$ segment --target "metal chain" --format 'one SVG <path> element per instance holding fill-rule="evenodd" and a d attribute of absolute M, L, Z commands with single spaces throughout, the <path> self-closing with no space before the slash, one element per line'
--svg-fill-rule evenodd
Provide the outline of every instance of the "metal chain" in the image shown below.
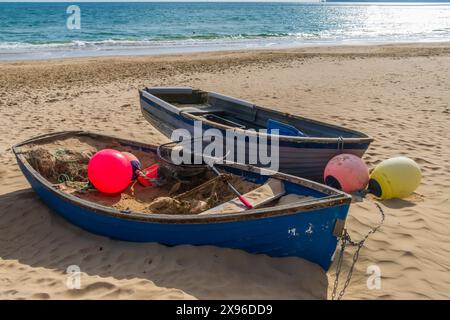
<path fill-rule="evenodd" d="M 385 218 L 385 214 L 382 208 L 378 203 L 374 203 L 377 207 L 381 215 L 381 221 L 377 226 L 373 228 L 365 235 L 363 239 L 357 242 L 353 241 L 348 232 L 345 228 L 342 235 L 339 240 L 341 245 L 340 252 L 337 263 L 336 268 L 336 273 L 331 299 L 335 301 L 337 296 L 337 300 L 341 300 L 345 293 L 345 291 L 349 284 L 350 283 L 355 264 L 356 264 L 359 257 L 359 253 L 368 237 L 379 229 L 384 222 Z M 357 248 L 352 258 L 352 263 L 348 272 L 346 280 L 341 291 L 337 294 L 337 291 L 339 283 L 339 276 L 340 276 L 345 249 L 348 244 L 352 245 L 357 247 Z"/>

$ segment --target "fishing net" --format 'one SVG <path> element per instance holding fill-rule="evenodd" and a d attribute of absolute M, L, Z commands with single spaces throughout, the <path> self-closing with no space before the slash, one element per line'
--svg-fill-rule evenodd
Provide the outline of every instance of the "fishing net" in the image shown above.
<path fill-rule="evenodd" d="M 45 178 L 55 185 L 61 191 L 72 194 L 82 199 L 121 210 L 153 214 L 197 214 L 235 198 L 235 194 L 228 189 L 224 181 L 230 181 L 241 192 L 247 192 L 254 189 L 257 185 L 238 176 L 223 173 L 218 176 L 203 163 L 199 165 L 176 165 L 171 161 L 170 156 L 173 147 L 177 147 L 175 143 L 158 148 L 157 154 L 130 149 L 119 145 L 113 145 L 116 150 L 131 152 L 139 159 L 143 168 L 153 165 L 156 161 L 159 165 L 157 181 L 150 187 L 145 187 L 136 182 L 130 184 L 129 188 L 117 195 L 106 195 L 98 191 L 88 183 L 87 168 L 90 157 L 98 150 L 111 147 L 111 141 L 91 140 L 87 138 L 79 138 L 32 146 L 23 152 L 29 164 Z"/>
<path fill-rule="evenodd" d="M 78 152 L 66 149 L 58 149 L 53 153 L 43 148 L 37 148 L 29 151 L 27 154 L 27 159 L 31 166 L 47 179 L 53 183 L 59 183 L 67 181 L 74 182 L 88 182 L 87 173 L 87 166 L 91 155 L 83 152 Z"/>
<path fill-rule="evenodd" d="M 171 178 L 181 181 L 191 181 L 201 175 L 216 173 L 217 177 L 208 179 L 209 180 L 190 190 L 175 197 L 162 197 L 155 200 L 149 207 L 151 211 L 163 213 L 190 214 L 196 214 L 226 202 L 238 196 L 241 200 L 240 192 L 248 192 L 258 185 L 241 179 L 236 179 L 233 175 L 221 173 L 213 166 L 217 163 L 222 161 L 226 156 L 221 155 L 217 157 L 210 155 L 206 156 L 203 154 L 194 152 L 196 139 L 191 139 L 186 141 L 175 141 L 160 145 L 157 150 L 157 155 L 160 161 L 160 169 L 157 174 L 164 177 L 169 172 Z M 174 152 L 179 157 L 174 160 L 173 156 Z M 205 140 L 196 142 L 203 144 Z M 243 186 L 250 186 L 250 189 Z"/>
<path fill-rule="evenodd" d="M 223 175 L 211 179 L 188 191 L 172 197 L 168 196 L 156 198 L 148 207 L 151 212 L 163 214 L 197 214 L 234 198 L 235 196 L 226 186 L 223 182 L 224 178 L 230 181 L 236 180 L 234 183 L 239 186 L 240 189 L 249 189 L 249 183 L 244 184 L 239 182 L 238 179 L 234 179 L 231 175 Z M 251 188 L 255 187 L 252 184 Z"/>

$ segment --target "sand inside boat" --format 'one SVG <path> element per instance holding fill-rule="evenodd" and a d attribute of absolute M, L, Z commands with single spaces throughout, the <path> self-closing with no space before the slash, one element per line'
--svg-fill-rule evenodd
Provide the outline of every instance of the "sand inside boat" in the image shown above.
<path fill-rule="evenodd" d="M 80 136 L 56 140 L 51 142 L 27 145 L 21 149 L 31 166 L 55 186 L 61 190 L 86 200 L 121 210 L 145 213 L 176 214 L 196 214 L 231 200 L 235 197 L 222 180 L 206 168 L 199 174 L 195 175 L 195 179 L 182 180 L 171 177 L 161 187 L 144 187 L 137 183 L 130 183 L 129 187 L 120 194 L 108 195 L 98 191 L 90 185 L 87 176 L 87 167 L 90 157 L 99 150 L 109 148 L 133 153 L 140 161 L 143 169 L 157 162 L 161 164 L 156 154 L 133 149 L 112 139 L 94 139 L 87 136 Z M 236 175 L 226 174 L 226 178 L 243 194 L 255 189 L 260 185 L 244 180 Z"/>

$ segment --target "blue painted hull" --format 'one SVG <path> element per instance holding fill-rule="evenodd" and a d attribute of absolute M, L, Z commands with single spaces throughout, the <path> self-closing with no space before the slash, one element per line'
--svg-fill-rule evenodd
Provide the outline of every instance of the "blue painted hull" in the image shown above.
<path fill-rule="evenodd" d="M 16 155 L 18 163 L 24 175 L 34 190 L 47 205 L 70 222 L 90 232 L 120 240 L 140 242 L 156 242 L 167 245 L 212 245 L 222 247 L 241 249 L 251 253 L 265 254 L 275 257 L 297 256 L 316 263 L 326 270 L 330 267 L 337 242 L 337 238 L 333 233 L 337 219 L 345 221 L 350 201 L 344 201 L 335 206 L 319 208 L 312 210 L 258 218 L 251 218 L 238 221 L 179 222 L 175 221 L 161 222 L 140 220 L 127 215 L 118 213 L 114 215 L 96 207 L 91 207 L 74 199 L 79 199 L 72 196 L 63 195 L 49 184 L 43 183 L 43 178 L 24 163 L 23 158 Z M 292 191 L 297 187 L 294 184 Z"/>

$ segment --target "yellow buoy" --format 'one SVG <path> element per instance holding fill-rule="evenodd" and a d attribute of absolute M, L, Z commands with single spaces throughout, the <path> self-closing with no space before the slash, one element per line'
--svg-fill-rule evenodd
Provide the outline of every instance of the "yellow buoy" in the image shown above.
<path fill-rule="evenodd" d="M 378 197 L 382 199 L 401 198 L 406 197 L 412 193 L 419 186 L 421 179 L 421 173 L 420 168 L 416 162 L 406 157 L 401 156 L 385 160 L 375 167 L 370 176 L 369 185 L 369 190 Z"/>

